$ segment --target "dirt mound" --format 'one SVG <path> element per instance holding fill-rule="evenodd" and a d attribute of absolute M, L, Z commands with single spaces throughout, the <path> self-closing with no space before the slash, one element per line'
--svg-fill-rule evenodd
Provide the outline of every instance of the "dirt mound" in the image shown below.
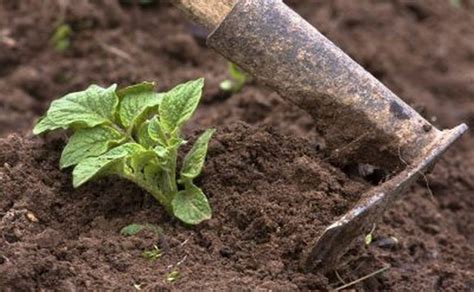
<path fill-rule="evenodd" d="M 70 171 L 61 172 L 57 168 L 62 139 L 50 139 L 46 142 L 39 139 L 29 140 L 14 136 L 0 140 L 0 167 L 3 218 L 0 227 L 4 240 L 0 240 L 3 262 L 0 266 L 0 286 L 16 289 L 69 289 L 73 286 L 79 288 L 130 288 L 136 282 L 148 288 L 163 282 L 169 265 L 180 272 L 181 279 L 175 286 L 183 289 L 206 287 L 217 289 L 229 287 L 270 288 L 282 287 L 314 289 L 325 283 L 322 276 L 300 274 L 298 264 L 303 249 L 310 244 L 326 225 L 346 211 L 368 185 L 350 180 L 345 174 L 319 159 L 316 152 L 305 139 L 281 136 L 270 129 L 252 127 L 241 122 L 219 130 L 210 145 L 207 165 L 198 182 L 209 197 L 213 210 L 213 219 L 195 228 L 187 229 L 167 216 L 159 206 L 132 184 L 112 178 L 99 181 L 78 189 L 71 189 Z M 159 238 L 136 236 L 124 238 L 117 231 L 126 224 L 147 222 L 159 225 L 164 230 Z M 156 243 L 165 254 L 158 260 L 150 262 L 140 257 L 140 252 Z"/>

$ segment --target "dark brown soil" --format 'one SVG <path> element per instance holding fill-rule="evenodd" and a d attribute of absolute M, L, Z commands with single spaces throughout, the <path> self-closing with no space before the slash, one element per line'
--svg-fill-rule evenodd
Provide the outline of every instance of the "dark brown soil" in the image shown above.
<path fill-rule="evenodd" d="M 73 285 L 88 288 L 130 288 L 133 283 L 140 283 L 148 288 L 162 286 L 166 271 L 179 270 L 183 276 L 175 286 L 181 288 L 194 288 L 205 287 L 217 289 L 246 286 L 254 288 L 314 288 L 322 285 L 320 277 L 298 273 L 301 251 L 333 220 L 345 212 L 367 186 L 350 180 L 338 170 L 319 159 L 316 152 L 304 139 L 282 136 L 273 131 L 237 123 L 219 130 L 210 146 L 207 166 L 199 182 L 209 197 L 214 213 L 213 219 L 195 228 L 186 229 L 177 222 L 169 219 L 157 204 L 132 185 L 112 178 L 75 190 L 70 187 L 71 178 L 68 172 L 60 172 L 57 167 L 62 140 L 26 140 L 14 135 L 1 141 L 2 206 L 5 211 L 0 229 L 5 239 L 0 246 L 4 262 L 0 267 L 3 275 L 0 279 L 1 285 L 17 289 L 36 288 L 68 289 Z M 163 236 L 155 238 L 136 236 L 127 239 L 118 233 L 121 227 L 134 222 L 151 222 L 163 227 Z M 164 256 L 155 262 L 141 258 L 140 253 L 151 246 L 157 243 L 164 252 Z M 36 223 L 28 220 L 29 211 L 40 221 Z M 91 275 L 91 269 L 98 269 Z"/>
<path fill-rule="evenodd" d="M 358 290 L 470 291 L 474 289 L 474 200 L 474 138 L 470 132 L 444 156 L 433 173 L 412 187 L 404 200 L 388 211 L 375 230 L 373 243 L 366 247 L 359 241 L 343 260 L 338 270 L 325 275 L 300 273 L 297 262 L 303 250 L 326 225 L 346 211 L 369 184 L 357 177 L 348 177 L 349 169 L 340 170 L 325 162 L 324 142 L 314 130 L 314 122 L 302 111 L 284 103 L 276 94 L 256 84 L 247 85 L 241 93 L 229 96 L 219 91 L 218 84 L 226 75 L 226 61 L 203 46 L 198 33 L 171 5 L 159 1 L 145 6 L 117 1 L 4 1 L 0 3 L 0 138 L 0 231 L 0 288 L 14 290 L 134 289 L 135 284 L 143 288 L 239 290 L 249 289 L 286 290 L 330 289 L 359 278 L 387 265 L 391 268 L 354 286 Z M 219 128 L 211 147 L 205 170 L 198 182 L 210 198 L 214 213 L 213 219 L 194 228 L 187 228 L 167 216 L 154 200 L 132 184 L 109 177 L 75 190 L 71 187 L 70 171 L 58 171 L 58 156 L 64 144 L 65 134 L 51 135 L 45 138 L 32 138 L 29 132 L 36 118 L 43 113 L 51 100 L 67 92 L 83 89 L 91 83 L 106 85 L 115 82 L 124 85 L 143 80 L 155 80 L 161 90 L 196 76 L 206 76 L 205 97 L 187 134 L 211 126 Z M 456 8 L 447 0 L 333 1 L 288 1 L 300 13 L 365 67 L 440 128 L 451 127 L 463 121 L 474 127 L 474 1 L 461 1 L 462 7 Z M 72 45 L 65 53 L 55 52 L 49 41 L 55 26 L 63 20 L 73 28 Z M 119 235 L 120 228 L 131 223 L 155 223 L 164 230 L 160 235 L 145 231 L 129 238 Z M 139 255 L 156 244 L 165 252 L 160 259 L 150 262 Z M 171 284 L 164 281 L 168 272 L 180 271 L 178 279 Z"/>

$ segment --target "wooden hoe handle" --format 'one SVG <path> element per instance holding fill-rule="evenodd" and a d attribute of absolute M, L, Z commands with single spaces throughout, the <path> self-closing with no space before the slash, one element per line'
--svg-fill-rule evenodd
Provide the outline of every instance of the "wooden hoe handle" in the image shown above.
<path fill-rule="evenodd" d="M 238 0 L 172 0 L 172 3 L 185 13 L 194 21 L 210 30 L 214 30 L 231 10 L 234 5 Z"/>

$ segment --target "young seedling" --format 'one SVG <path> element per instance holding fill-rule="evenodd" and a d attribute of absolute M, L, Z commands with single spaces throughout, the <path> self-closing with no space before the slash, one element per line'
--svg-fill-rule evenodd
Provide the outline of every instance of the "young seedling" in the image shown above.
<path fill-rule="evenodd" d="M 171 283 L 175 282 L 178 278 L 180 275 L 179 271 L 174 270 L 167 274 L 165 278 L 166 282 Z"/>
<path fill-rule="evenodd" d="M 374 223 L 373 226 L 370 232 L 365 236 L 364 241 L 366 246 L 370 245 L 372 243 L 373 239 L 373 234 L 375 230 L 376 226 Z"/>
<path fill-rule="evenodd" d="M 70 46 L 71 42 L 70 38 L 71 38 L 72 31 L 71 27 L 67 24 L 60 24 L 55 30 L 52 37 L 51 38 L 51 42 L 54 48 L 57 52 L 62 53 L 66 51 Z"/>
<path fill-rule="evenodd" d="M 220 83 L 220 89 L 226 92 L 236 93 L 240 91 L 248 80 L 248 78 L 247 74 L 242 71 L 238 66 L 230 62 L 228 64 L 228 74 L 230 75 L 231 79 L 232 80 L 225 80 Z"/>
<path fill-rule="evenodd" d="M 462 0 L 450 0 L 451 7 L 452 6 L 456 8 L 461 8 L 462 6 Z"/>
<path fill-rule="evenodd" d="M 155 93 L 153 83 L 145 82 L 117 90 L 116 84 L 106 88 L 93 85 L 83 91 L 71 93 L 53 102 L 45 116 L 41 118 L 34 128 L 33 133 L 38 134 L 57 129 L 71 129 L 74 133 L 63 150 L 60 161 L 60 168 L 73 167 L 73 186 L 78 187 L 90 180 L 101 176 L 114 175 L 134 182 L 149 193 L 162 204 L 168 212 L 187 224 L 197 224 L 211 217 L 211 209 L 203 191 L 192 182 L 199 175 L 203 167 L 209 141 L 215 129 L 209 129 L 199 136 L 191 149 L 184 158 L 178 180 L 176 174 L 178 150 L 186 142 L 181 136 L 181 130 L 185 122 L 189 120 L 199 103 L 204 82 L 202 78 L 179 85 L 165 93 Z"/>
<path fill-rule="evenodd" d="M 156 235 L 160 235 L 162 234 L 162 230 L 160 227 L 153 224 L 131 224 L 124 227 L 120 230 L 120 234 L 124 236 L 131 236 L 136 234 L 143 230 L 149 230 L 156 234 Z"/>
<path fill-rule="evenodd" d="M 150 250 L 146 250 L 142 252 L 142 257 L 149 260 L 156 260 L 160 258 L 162 254 L 162 252 L 157 245 L 153 245 L 153 248 Z"/>

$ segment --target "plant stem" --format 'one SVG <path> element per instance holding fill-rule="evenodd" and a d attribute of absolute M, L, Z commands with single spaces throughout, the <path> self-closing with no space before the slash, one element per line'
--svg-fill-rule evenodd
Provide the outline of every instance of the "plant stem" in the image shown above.
<path fill-rule="evenodd" d="M 178 149 L 180 145 L 173 145 L 172 140 L 178 138 L 179 138 L 179 132 L 174 132 L 170 134 L 171 138 L 165 139 L 166 146 L 168 150 L 168 159 L 166 165 L 166 169 L 164 169 L 164 178 L 163 185 L 164 183 L 165 194 L 169 201 L 171 202 L 177 193 L 178 191 L 176 180 L 176 171 L 177 157 Z M 163 135 L 164 137 L 164 132 Z"/>
<path fill-rule="evenodd" d="M 165 195 L 170 202 L 172 201 L 178 191 L 176 180 L 176 169 L 177 153 L 177 149 L 171 149 L 169 152 L 169 159 L 167 165 L 166 170 L 164 170 L 164 187 Z"/>
<path fill-rule="evenodd" d="M 118 133 L 122 135 L 129 141 L 134 143 L 138 143 L 136 141 L 130 133 L 114 123 L 110 123 L 110 127 L 114 130 L 118 132 Z"/>
<path fill-rule="evenodd" d="M 176 148 L 177 149 L 173 149 L 170 154 L 171 159 L 170 164 L 171 162 L 170 169 L 170 173 L 172 184 L 172 188 L 175 193 L 177 192 L 176 174 L 177 155 L 178 149 Z"/>
<path fill-rule="evenodd" d="M 160 203 L 171 216 L 173 214 L 172 210 L 171 201 L 157 188 L 150 185 L 146 182 L 139 178 L 132 175 L 125 175 L 122 177 L 136 184 L 150 194 L 157 200 L 160 202 Z"/>

